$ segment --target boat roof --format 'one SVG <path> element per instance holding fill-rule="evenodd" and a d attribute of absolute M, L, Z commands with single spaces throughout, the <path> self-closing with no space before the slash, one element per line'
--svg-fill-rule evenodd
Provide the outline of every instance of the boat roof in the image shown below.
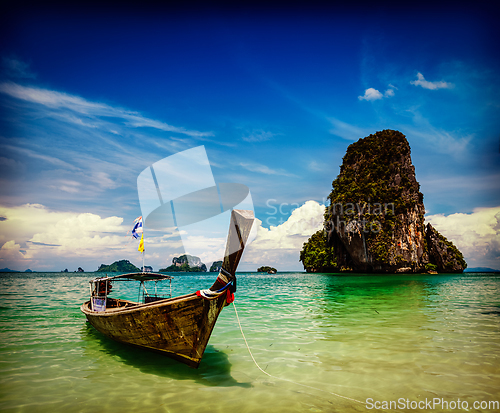
<path fill-rule="evenodd" d="M 164 280 L 173 279 L 174 277 L 164 274 L 149 272 L 140 272 L 136 273 L 132 273 L 122 274 L 110 277 L 106 276 L 107 277 L 99 277 L 92 280 L 94 282 L 104 280 L 117 280 L 121 279 L 126 280 L 147 281 L 156 280 Z"/>

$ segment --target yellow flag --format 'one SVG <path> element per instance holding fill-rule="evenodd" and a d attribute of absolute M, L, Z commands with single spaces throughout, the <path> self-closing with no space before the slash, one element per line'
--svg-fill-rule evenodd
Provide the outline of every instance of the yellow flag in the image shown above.
<path fill-rule="evenodd" d="M 139 252 L 144 252 L 145 248 L 144 250 L 144 243 L 143 234 L 142 234 L 140 242 L 138 249 Z"/>

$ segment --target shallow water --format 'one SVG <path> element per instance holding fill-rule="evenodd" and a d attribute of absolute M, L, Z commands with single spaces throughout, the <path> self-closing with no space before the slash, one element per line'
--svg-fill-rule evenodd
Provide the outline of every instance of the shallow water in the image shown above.
<path fill-rule="evenodd" d="M 241 336 L 233 307 L 227 307 L 220 316 L 199 369 L 195 370 L 160 355 L 118 344 L 104 337 L 87 324 L 79 307 L 88 297 L 88 282 L 95 274 L 25 273 L 19 274 L 0 274 L 0 410 L 10 412 L 92 412 L 121 411 L 198 412 L 239 412 L 367 411 L 370 403 L 402 399 L 412 404 L 397 407 L 399 411 L 431 410 L 429 405 L 414 409 L 418 401 L 442 400 L 449 403 L 433 405 L 435 411 L 454 411 L 452 402 L 466 403 L 470 411 L 500 411 L 473 403 L 500 401 L 500 276 L 489 274 L 368 276 L 289 273 L 268 276 L 252 273 L 239 274 L 236 306 L 242 326 L 255 360 L 272 378 L 257 369 Z M 174 275 L 173 294 L 178 295 L 211 286 L 216 274 Z M 117 294 L 134 299 L 136 292 L 123 287 Z"/>

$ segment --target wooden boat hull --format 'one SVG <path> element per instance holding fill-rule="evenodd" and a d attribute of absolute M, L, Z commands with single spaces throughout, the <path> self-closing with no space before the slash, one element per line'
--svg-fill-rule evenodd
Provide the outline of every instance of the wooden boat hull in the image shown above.
<path fill-rule="evenodd" d="M 93 306 L 89 300 L 81 306 L 81 310 L 94 328 L 103 334 L 116 341 L 163 353 L 192 367 L 198 367 L 218 317 L 223 308 L 234 299 L 233 293 L 236 289 L 236 271 L 251 230 L 254 219 L 253 211 L 232 210 L 225 254 L 221 271 L 210 289 L 187 295 L 142 304 L 109 297 L 112 282 L 125 279 L 143 282 L 150 280 L 172 279 L 169 275 L 142 273 L 133 273 L 95 279 L 91 281 L 91 294 Z"/>
<path fill-rule="evenodd" d="M 207 300 L 194 294 L 182 296 L 146 304 L 139 304 L 132 307 L 118 308 L 111 311 L 95 312 L 90 309 L 90 301 L 85 302 L 81 307 L 81 311 L 86 315 L 87 319 L 94 328 L 108 337 L 116 341 L 159 352 L 195 368 L 198 367 L 218 317 L 225 305 L 227 295 L 223 294 L 212 300 Z"/>

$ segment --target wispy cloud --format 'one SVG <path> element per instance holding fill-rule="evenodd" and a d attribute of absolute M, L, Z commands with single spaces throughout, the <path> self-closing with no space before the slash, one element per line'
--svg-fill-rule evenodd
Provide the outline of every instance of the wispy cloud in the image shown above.
<path fill-rule="evenodd" d="M 458 156 L 464 153 L 470 142 L 474 136 L 470 135 L 460 136 L 454 133 L 443 130 L 430 126 L 425 129 L 406 126 L 405 129 L 408 135 L 426 140 L 430 144 L 434 151 L 445 153 L 455 156 Z"/>
<path fill-rule="evenodd" d="M 500 193 L 500 173 L 493 173 L 488 175 L 446 176 L 424 175 L 419 175 L 419 180 L 426 193 L 433 194 L 438 194 L 447 196 L 451 193 L 457 193 L 466 194 L 469 196 L 473 196 L 472 194 L 479 192 L 486 192 L 488 191 Z"/>
<path fill-rule="evenodd" d="M 405 132 L 406 135 L 426 141 L 433 151 L 448 154 L 457 157 L 463 155 L 468 147 L 470 142 L 474 137 L 474 135 L 468 134 L 461 134 L 460 132 L 444 130 L 435 126 L 415 108 L 407 111 L 413 115 L 413 125 L 402 125 L 401 127 Z"/>
<path fill-rule="evenodd" d="M 311 161 L 307 166 L 307 167 L 310 171 L 317 172 L 325 170 L 325 165 L 324 163 L 320 163 L 315 160 Z"/>
<path fill-rule="evenodd" d="M 185 128 L 172 126 L 164 122 L 159 121 L 146 118 L 139 115 L 127 115 L 126 112 L 122 116 L 127 120 L 127 124 L 133 127 L 149 127 L 160 130 L 169 132 L 173 132 L 183 134 L 194 137 L 198 137 L 213 136 L 213 132 L 202 132 L 190 130 L 186 130 Z"/>
<path fill-rule="evenodd" d="M 256 172 L 268 175 L 276 175 L 292 177 L 296 175 L 292 174 L 280 169 L 281 170 L 272 169 L 265 165 L 260 164 L 256 163 L 242 162 L 238 165 L 252 172 Z"/>
<path fill-rule="evenodd" d="M 88 122 L 89 118 L 95 120 L 99 120 L 99 118 L 116 118 L 121 119 L 125 126 L 134 127 L 148 127 L 163 131 L 173 132 L 194 137 L 214 136 L 212 132 L 203 132 L 184 129 L 186 128 L 173 126 L 163 122 L 145 117 L 137 112 L 99 102 L 93 102 L 77 96 L 65 93 L 47 89 L 35 87 L 25 86 L 12 82 L 5 82 L 0 84 L 0 92 L 20 100 L 42 105 L 51 109 L 68 110 L 72 112 L 71 114 L 65 113 L 57 113 L 56 115 L 63 118 L 68 122 L 77 124 L 81 126 L 88 126 L 95 127 L 95 125 Z M 82 115 L 87 119 L 81 119 Z"/>
<path fill-rule="evenodd" d="M 392 97 L 396 94 L 395 93 L 393 89 L 388 89 L 384 92 L 384 96 L 387 97 Z"/>
<path fill-rule="evenodd" d="M 339 120 L 335 118 L 328 118 L 328 121 L 334 126 L 329 132 L 334 135 L 350 141 L 355 141 L 368 135 L 373 132 L 373 128 L 363 128 L 356 126 L 350 124 Z"/>
<path fill-rule="evenodd" d="M 417 80 L 412 81 L 410 82 L 411 84 L 416 86 L 420 86 L 426 89 L 432 90 L 443 89 L 450 89 L 454 87 L 454 84 L 452 83 L 447 82 L 443 81 L 427 81 L 422 74 L 423 73 L 418 72 L 417 75 Z"/>
<path fill-rule="evenodd" d="M 20 147 L 11 145 L 4 145 L 2 146 L 5 150 L 18 152 L 19 154 L 24 156 L 42 160 L 51 164 L 57 167 L 69 170 L 80 170 L 75 166 L 58 158 L 48 155 L 38 153 L 30 149 Z"/>
<path fill-rule="evenodd" d="M 2 64 L 3 72 L 9 77 L 13 78 L 32 79 L 36 78 L 36 74 L 33 73 L 30 69 L 29 64 L 26 63 L 16 58 L 2 57 Z"/>
<path fill-rule="evenodd" d="M 272 132 L 260 130 L 255 130 L 257 131 L 253 131 L 247 135 L 243 136 L 242 139 L 243 140 L 247 142 L 262 142 L 267 141 L 277 135 L 273 133 Z"/>

